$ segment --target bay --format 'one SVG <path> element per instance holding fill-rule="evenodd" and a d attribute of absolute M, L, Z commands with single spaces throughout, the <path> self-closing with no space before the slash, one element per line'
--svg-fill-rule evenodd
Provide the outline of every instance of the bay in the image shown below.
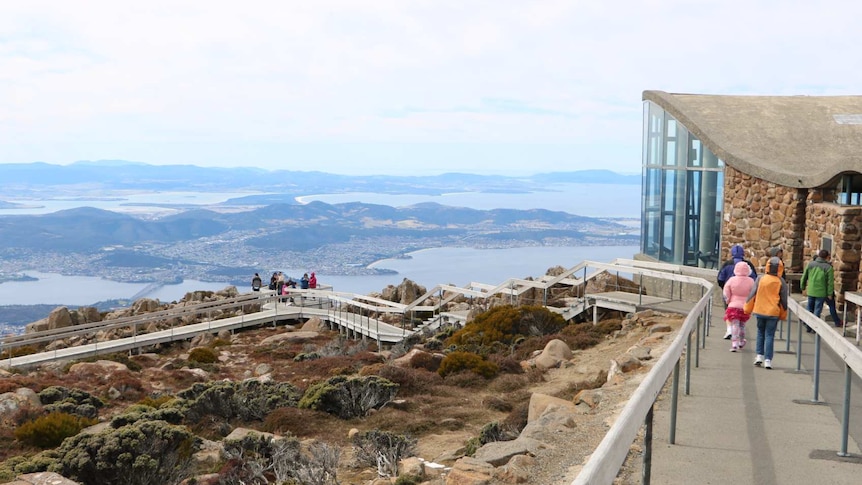
<path fill-rule="evenodd" d="M 429 289 L 438 284 L 454 284 L 460 286 L 475 282 L 497 285 L 510 278 L 538 277 L 544 275 L 548 269 L 555 266 L 572 267 L 584 260 L 609 262 L 617 258 L 631 258 L 637 251 L 637 246 L 607 246 L 547 247 L 543 246 L 499 249 L 439 248 L 421 250 L 409 254 L 409 258 L 385 259 L 373 263 L 370 267 L 391 270 L 398 273 L 366 276 L 318 275 L 319 284 L 332 286 L 335 291 L 359 294 L 378 292 L 388 285 L 399 285 L 405 277 Z M 34 271 L 25 271 L 27 275 L 38 278 L 38 281 L 11 281 L 0 283 L 0 305 L 27 305 L 44 304 L 74 306 L 84 306 L 107 300 L 147 297 L 167 302 L 181 299 L 187 292 L 201 290 L 218 291 L 230 285 L 225 283 L 185 280 L 178 284 L 164 285 L 142 293 L 150 284 L 116 282 L 97 277 L 70 276 Z M 307 270 L 286 268 L 280 270 L 297 279 Z M 248 286 L 237 288 L 242 292 L 250 291 L 251 274 Z M 261 275 L 266 281 L 271 271 L 261 271 Z"/>
<path fill-rule="evenodd" d="M 307 203 L 313 201 L 320 201 L 331 204 L 350 202 L 359 202 L 402 207 L 425 202 L 433 202 L 448 206 L 465 207 L 481 210 L 502 209 L 544 209 L 591 217 L 640 218 L 641 189 L 639 185 L 571 183 L 569 184 L 552 184 L 542 191 L 518 193 L 463 192 L 438 195 L 400 194 L 385 194 L 369 192 L 354 192 L 338 194 L 321 194 L 297 197 L 298 202 Z"/>

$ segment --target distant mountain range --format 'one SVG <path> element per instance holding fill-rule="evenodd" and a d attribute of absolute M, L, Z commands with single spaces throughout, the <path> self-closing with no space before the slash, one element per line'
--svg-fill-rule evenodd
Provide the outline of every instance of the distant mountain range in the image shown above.
<path fill-rule="evenodd" d="M 165 282 L 183 278 L 204 281 L 244 281 L 258 267 L 312 267 L 333 274 L 374 274 L 377 270 L 366 266 L 374 261 L 429 247 L 465 246 L 478 247 L 627 245 L 637 243 L 636 230 L 612 220 L 539 209 L 524 210 L 508 209 L 480 210 L 429 203 L 398 207 L 355 202 L 332 204 L 317 201 L 305 204 L 296 203 L 296 196 L 356 192 L 433 195 L 457 192 L 514 193 L 572 190 L 561 184 L 578 183 L 640 185 L 640 177 L 601 170 L 550 173 L 521 177 L 455 173 L 417 177 L 387 176 L 347 176 L 310 171 L 270 171 L 254 168 L 206 168 L 188 165 L 157 166 L 123 161 L 78 162 L 67 166 L 38 163 L 1 165 L 0 194 L 22 207 L 49 199 L 67 200 L 122 199 L 129 193 L 153 193 L 145 205 L 157 205 L 160 192 L 257 192 L 209 206 L 161 204 L 179 212 L 155 216 L 82 207 L 41 214 L 0 215 L 0 270 L 10 274 L 34 268 L 71 275 L 106 275 L 115 280 Z M 0 200 L 0 208 L 9 207 L 9 201 Z"/>
<path fill-rule="evenodd" d="M 55 187 L 61 190 L 97 190 L 107 188 L 114 190 L 146 189 L 153 191 L 177 191 L 220 192 L 249 190 L 277 192 L 288 195 L 368 191 L 393 194 L 438 194 L 455 191 L 496 192 L 510 193 L 537 190 L 554 183 L 641 184 L 641 175 L 624 175 L 606 170 L 593 170 L 547 173 L 524 177 L 513 177 L 459 173 L 412 177 L 375 175 L 363 176 L 349 176 L 313 171 L 266 170 L 257 168 L 214 168 L 189 165 L 153 165 L 119 160 L 95 161 L 82 161 L 67 165 L 56 165 L 44 163 L 2 164 L 2 194 L 10 197 L 14 194 L 25 195 L 36 193 L 44 194 L 46 187 Z"/>
<path fill-rule="evenodd" d="M 344 242 L 356 237 L 402 237 L 414 239 L 432 237 L 457 237 L 475 233 L 492 234 L 495 238 L 526 239 L 540 233 L 545 237 L 555 234 L 561 237 L 576 237 L 595 232 L 622 231 L 624 227 L 604 220 L 555 211 L 502 209 L 484 210 L 444 206 L 436 203 L 424 203 L 402 208 L 361 203 L 328 204 L 316 201 L 304 205 L 288 204 L 275 204 L 244 212 L 224 213 L 201 209 L 191 210 L 154 220 L 145 220 L 126 214 L 86 207 L 39 215 L 0 216 L 0 249 L 20 248 L 35 251 L 59 251 L 92 252 L 108 247 L 138 247 L 145 244 L 172 244 L 200 238 L 227 237 L 227 233 L 246 234 L 244 244 L 262 249 L 284 245 L 288 240 L 292 251 L 304 251 L 327 244 Z"/>

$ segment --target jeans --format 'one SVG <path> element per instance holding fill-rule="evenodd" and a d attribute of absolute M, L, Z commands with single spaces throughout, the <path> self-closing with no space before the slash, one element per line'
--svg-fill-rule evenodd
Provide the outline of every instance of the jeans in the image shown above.
<path fill-rule="evenodd" d="M 819 318 L 822 312 L 823 306 L 826 299 L 825 297 L 816 297 L 808 296 L 807 305 L 808 311 L 812 313 Z"/>
<path fill-rule="evenodd" d="M 772 360 L 774 353 L 774 337 L 778 324 L 778 317 L 762 316 L 757 315 L 757 328 L 756 355 L 763 355 L 765 359 Z"/>

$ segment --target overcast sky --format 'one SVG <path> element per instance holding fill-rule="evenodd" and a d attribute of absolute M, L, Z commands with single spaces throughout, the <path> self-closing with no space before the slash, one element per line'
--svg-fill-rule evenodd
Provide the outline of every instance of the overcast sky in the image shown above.
<path fill-rule="evenodd" d="M 569 1 L 471 0 L 232 1 L 4 0 L 0 2 L 0 163 L 41 161 L 64 164 L 79 160 L 119 159 L 158 164 L 191 164 L 205 166 L 246 166 L 356 174 L 430 174 L 452 171 L 514 175 L 599 168 L 637 174 L 641 161 L 642 90 L 650 89 L 690 93 L 804 95 L 862 94 L 862 72 L 859 47 L 862 1 L 737 0 Z"/>

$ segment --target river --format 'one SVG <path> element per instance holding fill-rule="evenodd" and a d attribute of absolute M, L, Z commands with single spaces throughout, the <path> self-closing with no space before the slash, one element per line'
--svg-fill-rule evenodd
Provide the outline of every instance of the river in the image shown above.
<path fill-rule="evenodd" d="M 398 285 L 405 277 L 428 288 L 445 283 L 460 285 L 477 282 L 497 285 L 510 278 L 538 277 L 545 274 L 548 268 L 559 265 L 568 268 L 584 260 L 608 262 L 616 258 L 630 258 L 638 251 L 636 246 L 597 246 L 593 247 L 536 247 L 493 249 L 447 248 L 428 249 L 410 253 L 410 258 L 386 259 L 373 263 L 371 267 L 395 270 L 397 274 L 362 276 L 317 275 L 320 284 L 331 285 L 336 291 L 363 294 L 379 291 L 389 285 Z M 0 284 L 0 305 L 28 305 L 41 304 L 83 306 L 106 300 L 131 298 L 147 287 L 148 283 L 127 283 L 115 282 L 98 277 L 68 276 L 27 270 L 26 275 L 38 278 L 38 281 L 11 281 Z M 223 289 L 227 284 L 184 279 L 182 283 L 162 286 L 143 296 L 166 302 L 178 300 L 189 291 Z M 282 271 L 292 276 L 300 276 L 302 271 L 288 268 Z M 243 292 L 250 290 L 250 274 L 249 286 L 238 288 Z"/>

